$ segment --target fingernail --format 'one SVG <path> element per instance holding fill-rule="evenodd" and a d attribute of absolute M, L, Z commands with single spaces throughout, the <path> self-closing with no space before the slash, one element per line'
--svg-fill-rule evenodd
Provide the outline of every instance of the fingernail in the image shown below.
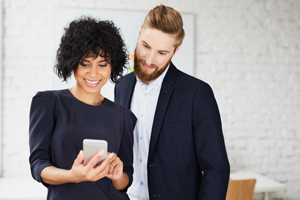
<path fill-rule="evenodd" d="M 100 151 L 98 155 L 101 156 L 103 155 L 103 151 Z"/>
<path fill-rule="evenodd" d="M 112 152 L 109 156 L 109 158 L 112 158 L 113 156 Z"/>

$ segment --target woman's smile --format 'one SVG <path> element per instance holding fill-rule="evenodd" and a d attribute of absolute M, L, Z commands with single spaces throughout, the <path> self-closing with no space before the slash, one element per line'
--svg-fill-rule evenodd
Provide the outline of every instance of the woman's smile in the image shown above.
<path fill-rule="evenodd" d="M 96 87 L 100 84 L 101 80 L 95 80 L 85 79 L 84 77 L 84 80 L 87 86 L 92 87 Z"/>

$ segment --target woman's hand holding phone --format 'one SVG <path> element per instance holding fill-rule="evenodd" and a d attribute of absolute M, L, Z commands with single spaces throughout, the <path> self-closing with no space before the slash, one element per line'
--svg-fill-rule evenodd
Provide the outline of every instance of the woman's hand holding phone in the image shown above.
<path fill-rule="evenodd" d="M 74 162 L 72 167 L 70 171 L 70 175 L 72 182 L 95 181 L 97 181 L 105 177 L 111 179 L 113 184 L 116 189 L 121 190 L 127 187 L 129 182 L 129 178 L 127 174 L 123 172 L 123 163 L 120 159 L 115 153 L 107 153 L 107 155 L 100 165 L 98 164 L 99 160 L 103 154 L 102 150 L 95 155 L 94 155 L 90 161 L 84 166 L 84 152 L 81 150 Z"/>
<path fill-rule="evenodd" d="M 80 152 L 74 162 L 72 167 L 70 171 L 71 172 L 71 176 L 74 180 L 74 182 L 91 181 L 96 181 L 105 177 L 106 177 L 112 180 L 114 185 L 118 188 L 118 185 L 123 185 L 124 179 L 128 180 L 127 174 L 123 173 L 123 163 L 119 157 L 115 153 L 111 153 L 107 152 L 107 142 L 103 140 L 89 139 L 83 139 L 83 151 Z"/>
<path fill-rule="evenodd" d="M 99 166 L 98 162 L 99 158 L 103 155 L 103 151 L 98 152 L 97 154 L 92 157 L 86 165 L 85 166 L 83 162 L 84 160 L 84 153 L 85 152 L 81 151 L 80 152 L 75 160 L 71 169 L 70 172 L 74 180 L 74 182 L 93 181 L 93 182 L 103 178 L 104 177 L 106 177 L 109 171 L 110 167 L 110 161 L 112 156 L 107 156 Z"/>

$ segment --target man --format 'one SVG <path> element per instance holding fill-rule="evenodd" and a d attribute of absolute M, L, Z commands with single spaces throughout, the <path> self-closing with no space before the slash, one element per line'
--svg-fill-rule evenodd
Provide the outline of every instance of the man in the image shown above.
<path fill-rule="evenodd" d="M 170 60 L 180 48 L 184 35 L 183 24 L 181 16 L 177 11 L 164 5 L 160 5 L 151 10 L 146 17 L 140 31 L 135 51 L 134 64 L 134 73 L 125 76 L 115 87 L 115 101 L 124 106 L 131 109 L 138 119 L 134 132 L 134 181 L 128 192 L 131 199 L 136 200 L 160 199 L 165 200 L 190 200 L 194 199 L 211 200 L 224 200 L 226 196 L 229 174 L 229 164 L 225 147 L 219 112 L 213 93 L 209 85 L 178 70 Z"/>

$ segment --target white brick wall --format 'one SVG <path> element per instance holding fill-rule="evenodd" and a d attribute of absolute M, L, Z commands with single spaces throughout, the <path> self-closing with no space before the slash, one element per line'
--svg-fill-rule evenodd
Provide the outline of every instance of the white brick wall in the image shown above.
<path fill-rule="evenodd" d="M 285 184 L 287 190 L 273 194 L 274 199 L 300 200 L 300 64 L 300 0 L 267 0 L 261 1 L 223 0 L 191 0 L 187 2 L 180 0 L 167 0 L 163 1 L 117 0 L 108 1 L 100 0 L 3 0 L 3 87 L 2 94 L 3 98 L 2 139 L 3 177 L 30 176 L 28 161 L 28 122 L 29 108 L 32 96 L 39 90 L 52 89 L 53 73 L 53 21 L 54 7 L 73 7 L 148 10 L 161 2 L 183 12 L 196 14 L 196 77 L 208 82 L 213 87 L 220 109 L 227 148 L 232 170 L 249 169 L 259 172 Z M 262 195 L 256 195 L 254 199 L 262 199 Z"/>

